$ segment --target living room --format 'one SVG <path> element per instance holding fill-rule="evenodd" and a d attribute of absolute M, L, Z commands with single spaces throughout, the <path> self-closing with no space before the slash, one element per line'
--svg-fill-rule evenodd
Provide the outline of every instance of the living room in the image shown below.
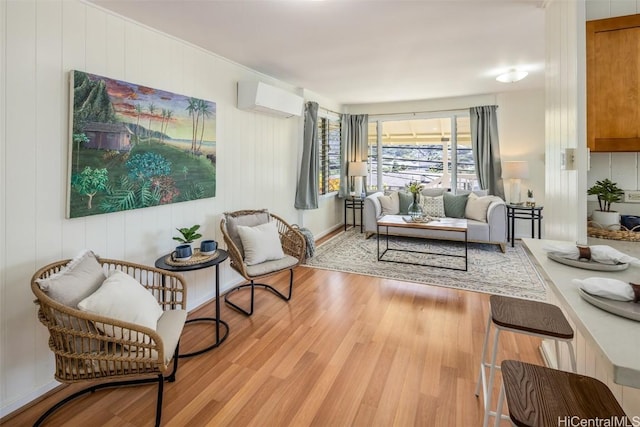
<path fill-rule="evenodd" d="M 236 83 L 241 80 L 260 80 L 317 102 L 326 109 L 339 112 L 380 114 L 467 109 L 478 105 L 498 105 L 501 152 L 505 160 L 530 160 L 529 187 L 535 191 L 537 203 L 545 205 L 545 237 L 574 241 L 586 237 L 587 185 L 586 149 L 577 159 L 577 173 L 559 171 L 559 149 L 574 147 L 580 151 L 584 120 L 577 112 L 584 104 L 584 96 L 576 86 L 575 76 L 583 75 L 577 35 L 584 34 L 583 20 L 640 12 L 615 9 L 635 2 L 593 1 L 582 3 L 550 2 L 541 12 L 547 19 L 546 45 L 549 64 L 559 67 L 547 78 L 546 87 L 479 95 L 378 104 L 344 105 L 320 94 L 268 76 L 84 1 L 69 0 L 30 2 L 8 0 L 0 4 L 2 76 L 0 109 L 1 149 L 4 177 L 1 188 L 0 228 L 5 243 L 0 250 L 1 287 L 0 418 L 54 388 L 52 355 L 47 347 L 47 332 L 38 322 L 29 283 L 32 274 L 43 264 L 70 257 L 86 247 L 104 256 L 151 265 L 159 255 L 172 251 L 175 228 L 201 224 L 202 235 L 222 242 L 219 225 L 222 212 L 264 207 L 310 230 L 319 239 L 343 224 L 342 200 L 332 197 L 320 198 L 320 209 L 301 212 L 294 208 L 303 121 L 299 118 L 283 119 L 236 109 Z M 217 193 L 214 198 L 70 220 L 66 218 L 69 103 L 69 71 L 81 70 L 211 100 L 217 102 Z M 197 308 L 212 298 L 210 271 L 196 271 L 189 275 L 189 309 Z M 220 284 L 223 291 L 235 285 L 240 277 L 227 266 L 221 268 Z M 601 164 L 609 164 L 610 156 L 603 154 Z"/>

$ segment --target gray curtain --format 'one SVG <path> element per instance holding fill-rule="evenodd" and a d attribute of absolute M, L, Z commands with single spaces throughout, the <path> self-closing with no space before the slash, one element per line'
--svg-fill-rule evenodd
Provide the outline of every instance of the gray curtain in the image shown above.
<path fill-rule="evenodd" d="M 352 161 L 367 161 L 368 141 L 368 114 L 358 115 L 343 114 L 341 124 L 341 173 L 340 180 L 339 197 L 345 197 L 349 195 L 350 187 L 348 172 L 348 163 Z M 367 184 L 367 179 L 363 176 L 363 190 L 366 190 Z"/>
<path fill-rule="evenodd" d="M 478 177 L 481 189 L 487 189 L 490 194 L 498 196 L 505 199 L 502 175 L 499 143 L 496 111 L 498 106 L 483 106 L 470 108 L 470 127 L 472 146 L 476 170 Z"/>
<path fill-rule="evenodd" d="M 303 139 L 303 151 L 300 172 L 294 206 L 298 209 L 318 209 L 318 200 L 319 184 L 318 180 L 319 158 L 319 153 L 317 135 L 317 123 L 318 103 L 314 102 L 307 102 L 305 106 L 305 115 Z"/>

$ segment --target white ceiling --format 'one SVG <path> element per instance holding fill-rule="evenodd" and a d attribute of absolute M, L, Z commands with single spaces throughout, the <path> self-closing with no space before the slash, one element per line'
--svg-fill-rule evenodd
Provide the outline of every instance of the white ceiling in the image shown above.
<path fill-rule="evenodd" d="M 443 98 L 544 87 L 544 10 L 537 0 L 278 0 L 89 0 L 94 4 L 194 44 L 252 69 L 344 104 L 353 104 Z M 521 82 L 504 84 L 495 81 L 496 75 L 513 67 L 523 68 L 530 75 Z"/>

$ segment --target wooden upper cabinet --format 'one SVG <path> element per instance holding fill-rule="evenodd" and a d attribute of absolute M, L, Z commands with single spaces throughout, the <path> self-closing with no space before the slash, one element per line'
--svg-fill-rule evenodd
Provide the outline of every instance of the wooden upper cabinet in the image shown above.
<path fill-rule="evenodd" d="M 608 152 L 640 151 L 640 14 L 590 21 L 586 23 L 587 68 L 587 143 L 591 151 Z"/>

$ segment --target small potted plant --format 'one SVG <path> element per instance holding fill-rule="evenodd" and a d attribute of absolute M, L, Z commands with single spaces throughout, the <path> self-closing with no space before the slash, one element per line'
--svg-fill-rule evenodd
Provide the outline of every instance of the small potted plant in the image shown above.
<path fill-rule="evenodd" d="M 596 195 L 598 200 L 599 209 L 595 210 L 592 215 L 592 221 L 603 228 L 614 230 L 618 230 L 620 222 L 620 214 L 616 211 L 611 211 L 611 204 L 621 202 L 624 191 L 618 187 L 616 183 L 608 179 L 600 181 L 596 181 L 595 185 L 588 189 L 588 195 Z"/>
<path fill-rule="evenodd" d="M 190 244 L 194 241 L 202 237 L 202 235 L 196 231 L 201 227 L 197 224 L 189 228 L 177 228 L 176 230 L 180 232 L 181 236 L 173 237 L 173 239 L 183 244 Z"/>
<path fill-rule="evenodd" d="M 531 207 L 535 207 L 535 200 L 533 195 L 533 191 L 530 189 L 527 190 L 527 195 L 526 206 Z"/>

